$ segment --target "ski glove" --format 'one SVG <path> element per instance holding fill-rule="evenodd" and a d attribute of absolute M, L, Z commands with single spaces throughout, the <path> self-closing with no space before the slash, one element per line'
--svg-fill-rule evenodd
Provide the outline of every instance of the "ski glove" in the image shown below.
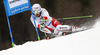
<path fill-rule="evenodd" d="M 41 17 L 39 21 L 39 22 L 41 25 L 45 25 L 46 21 L 45 20 L 49 19 L 45 16 L 43 17 Z"/>

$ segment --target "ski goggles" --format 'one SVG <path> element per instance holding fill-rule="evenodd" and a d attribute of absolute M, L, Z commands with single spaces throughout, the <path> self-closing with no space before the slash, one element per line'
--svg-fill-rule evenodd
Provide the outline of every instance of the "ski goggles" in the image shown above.
<path fill-rule="evenodd" d="M 38 11 L 33 11 L 34 14 L 38 14 L 42 11 L 36 10 Z"/>

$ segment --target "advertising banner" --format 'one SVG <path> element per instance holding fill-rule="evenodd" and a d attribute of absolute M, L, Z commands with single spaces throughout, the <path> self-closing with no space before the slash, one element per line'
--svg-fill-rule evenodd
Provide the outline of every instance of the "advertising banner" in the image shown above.
<path fill-rule="evenodd" d="M 26 11 L 30 9 L 29 5 L 29 1 L 27 0 L 4 0 L 4 2 L 6 10 L 7 15 L 10 16 L 14 15 L 18 13 Z"/>

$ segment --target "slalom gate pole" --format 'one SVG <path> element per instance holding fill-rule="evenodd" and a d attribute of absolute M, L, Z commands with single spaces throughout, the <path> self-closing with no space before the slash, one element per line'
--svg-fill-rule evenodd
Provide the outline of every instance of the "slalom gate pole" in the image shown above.
<path fill-rule="evenodd" d="M 33 14 L 32 13 L 34 23 L 35 25 L 36 32 L 38 37 L 38 41 L 40 41 L 40 38 L 37 27 L 36 28 L 35 18 Z"/>
<path fill-rule="evenodd" d="M 32 11 L 31 4 L 31 2 L 29 6 L 30 6 L 31 13 L 33 17 L 33 20 L 35 25 L 36 33 L 37 33 L 38 41 L 40 41 L 40 38 L 38 30 L 36 24 L 35 19 L 36 19 L 33 14 Z"/>
<path fill-rule="evenodd" d="M 12 34 L 11 30 L 10 23 L 8 16 L 7 17 L 7 18 L 9 29 L 10 34 L 12 43 L 13 48 L 14 47 L 14 43 Z"/>
<path fill-rule="evenodd" d="M 10 24 L 8 13 L 7 11 L 6 14 L 8 25 L 10 34 L 12 45 L 12 47 L 14 47 L 14 43 L 12 34 Z M 7 8 L 6 5 L 5 0 L 3 2 L 4 4 L 5 10 L 5 12 Z"/>

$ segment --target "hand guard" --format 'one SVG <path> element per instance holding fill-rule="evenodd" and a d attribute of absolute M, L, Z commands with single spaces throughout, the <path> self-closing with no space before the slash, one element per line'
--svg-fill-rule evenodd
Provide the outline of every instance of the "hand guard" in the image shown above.
<path fill-rule="evenodd" d="M 44 24 L 40 24 L 40 30 L 44 30 L 45 26 Z"/>
<path fill-rule="evenodd" d="M 46 22 L 44 18 L 42 18 L 44 17 L 40 18 L 39 23 L 42 25 L 46 23 L 44 22 Z"/>

